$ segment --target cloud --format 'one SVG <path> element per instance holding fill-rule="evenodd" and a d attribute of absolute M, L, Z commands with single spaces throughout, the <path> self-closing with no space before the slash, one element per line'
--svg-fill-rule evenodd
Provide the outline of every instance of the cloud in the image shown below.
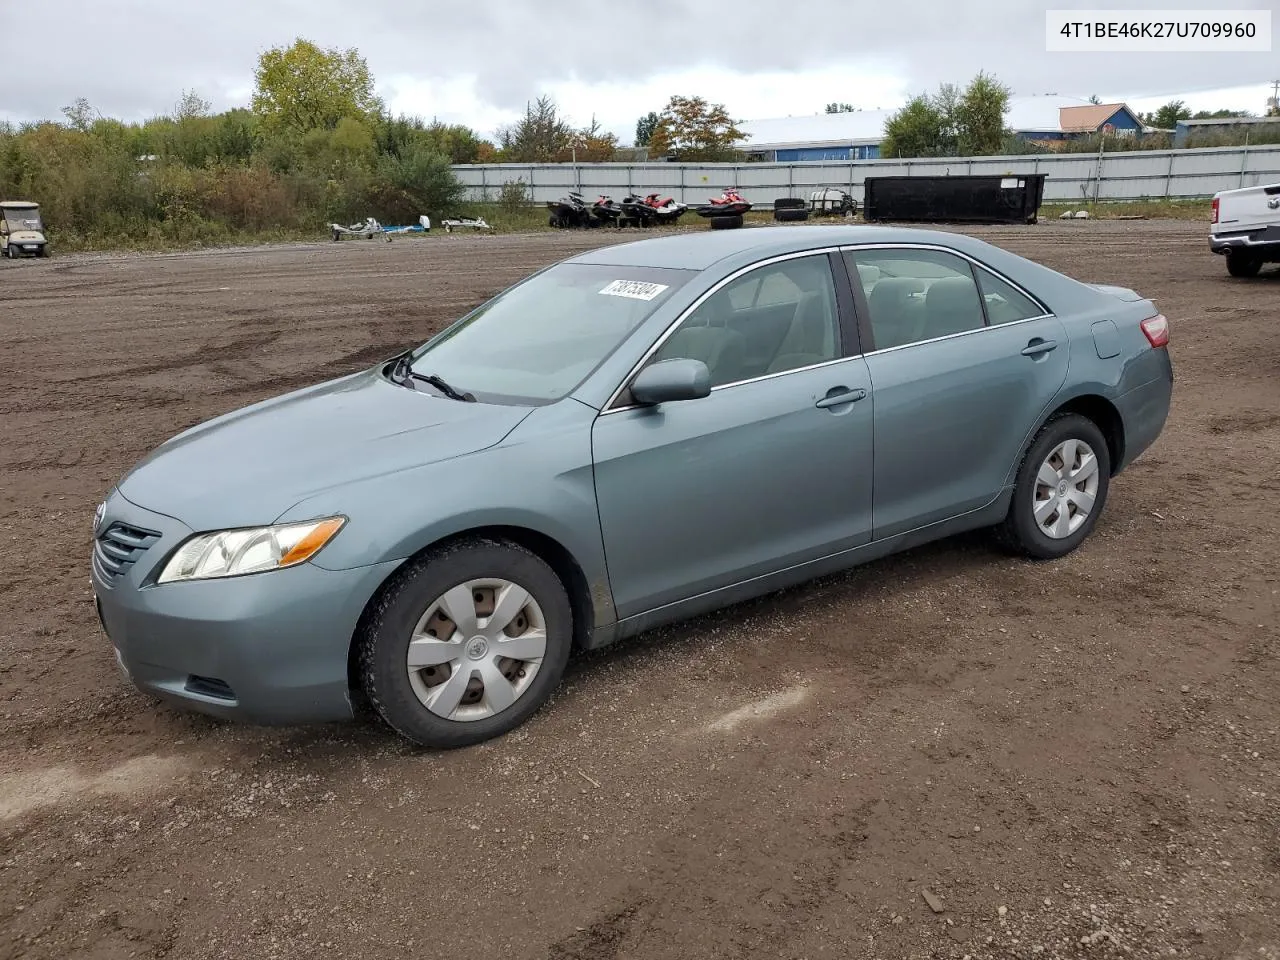
<path fill-rule="evenodd" d="M 258 54 L 302 35 L 323 46 L 356 47 L 366 57 L 383 95 L 393 108 L 471 125 L 485 133 L 517 116 L 526 102 L 545 92 L 553 95 L 575 122 L 587 123 L 592 115 L 627 139 L 639 114 L 661 107 L 672 93 L 702 94 L 744 119 L 819 111 L 831 99 L 866 107 L 894 107 L 909 95 L 947 81 L 963 83 L 981 68 L 995 74 L 1020 94 L 1045 93 L 1112 98 L 1164 97 L 1217 88 L 1227 76 L 1235 84 L 1269 84 L 1275 54 L 1046 54 L 1044 7 L 1022 0 L 897 0 L 893 3 L 852 5 L 846 0 L 625 0 L 541 0 L 537 5 L 485 0 L 461 4 L 409 3 L 382 0 L 225 0 L 217 4 L 189 4 L 166 0 L 44 0 L 0 5 L 0 32 L 8 44 L 27 43 L 36 69 L 7 71 L 2 110 L 11 119 L 58 118 L 61 107 L 84 95 L 103 113 L 135 121 L 171 109 L 184 89 L 195 89 L 221 109 L 246 103 Z M 1105 6 L 1097 0 L 1050 0 L 1054 9 Z M 1231 0 L 1234 8 L 1269 9 L 1274 0 Z M 1161 3 L 1129 0 L 1126 7 L 1159 9 Z"/>

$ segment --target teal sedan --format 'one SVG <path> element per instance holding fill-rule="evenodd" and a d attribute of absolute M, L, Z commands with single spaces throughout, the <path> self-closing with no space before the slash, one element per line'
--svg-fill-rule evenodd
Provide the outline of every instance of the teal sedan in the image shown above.
<path fill-rule="evenodd" d="M 1111 482 L 1159 437 L 1169 413 L 1173 379 L 1167 318 L 1139 292 L 1078 281 L 977 239 L 952 233 L 868 226 L 754 228 L 649 239 L 587 251 L 526 278 L 422 344 L 368 370 L 246 407 L 192 428 L 161 445 L 114 486 L 95 516 L 91 576 L 100 617 L 120 667 L 140 690 L 177 706 L 267 725 L 336 721 L 371 712 L 411 741 L 438 748 L 473 744 L 512 731 L 549 699 L 575 649 L 593 648 L 963 531 L 989 527 L 1000 544 L 1038 561 L 1054 561 L 1079 547 L 1100 522 Z"/>

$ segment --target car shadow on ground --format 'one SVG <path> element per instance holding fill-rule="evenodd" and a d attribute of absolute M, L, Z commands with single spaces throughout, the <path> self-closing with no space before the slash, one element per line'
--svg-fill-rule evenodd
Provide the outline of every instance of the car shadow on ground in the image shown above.
<path fill-rule="evenodd" d="M 520 729 L 534 731 L 556 715 L 575 710 L 575 702 L 597 683 L 613 684 L 651 668 L 655 662 L 696 656 L 712 643 L 721 645 L 714 657 L 727 664 L 720 681 L 733 685 L 732 666 L 754 653 L 762 622 L 793 625 L 798 618 L 830 620 L 831 614 L 846 609 L 856 614 L 852 628 L 847 619 L 827 636 L 820 622 L 811 632 L 810 651 L 816 658 L 835 651 L 841 662 L 870 676 L 883 673 L 910 648 L 915 652 L 921 643 L 945 644 L 948 636 L 917 637 L 909 631 L 887 629 L 882 607 L 943 587 L 949 581 L 1034 563 L 1001 553 L 985 531 L 975 531 L 914 548 L 841 573 L 833 574 L 676 624 L 661 627 L 596 651 L 578 651 L 572 658 L 560 687 L 548 703 Z M 357 719 L 353 722 L 282 728 L 260 727 L 193 714 L 172 712 L 175 740 L 200 743 L 236 744 L 258 762 L 293 759 L 305 754 L 322 767 L 336 769 L 372 755 L 401 756 L 457 753 L 412 745 L 391 730 L 357 697 Z M 865 621 L 856 618 L 860 607 L 867 610 Z M 169 707 L 157 704 L 156 711 L 170 711 Z"/>

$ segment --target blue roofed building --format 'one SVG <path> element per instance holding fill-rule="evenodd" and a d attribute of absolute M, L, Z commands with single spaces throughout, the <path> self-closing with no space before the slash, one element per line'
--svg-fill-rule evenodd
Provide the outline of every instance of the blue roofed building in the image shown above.
<path fill-rule="evenodd" d="M 749 137 L 738 145 L 751 160 L 768 162 L 845 161 L 881 159 L 885 124 L 895 111 L 879 109 L 743 121 L 739 126 Z M 1092 136 L 1139 137 L 1151 130 L 1125 103 L 1093 104 L 1086 99 L 1053 95 L 1011 97 L 1005 124 L 1017 138 L 1049 148 L 1068 140 Z"/>

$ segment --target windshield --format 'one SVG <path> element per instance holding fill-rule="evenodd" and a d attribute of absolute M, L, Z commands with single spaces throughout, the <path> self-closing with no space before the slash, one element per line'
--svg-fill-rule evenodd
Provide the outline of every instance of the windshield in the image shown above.
<path fill-rule="evenodd" d="M 432 341 L 416 357 L 412 366 L 416 373 L 439 375 L 457 390 L 491 402 L 547 403 L 569 394 L 641 324 L 697 272 L 685 270 L 564 263 L 552 267 L 503 292 Z"/>
<path fill-rule="evenodd" d="M 2 211 L 6 223 L 10 232 L 25 231 L 43 231 L 39 209 L 6 209 Z"/>

